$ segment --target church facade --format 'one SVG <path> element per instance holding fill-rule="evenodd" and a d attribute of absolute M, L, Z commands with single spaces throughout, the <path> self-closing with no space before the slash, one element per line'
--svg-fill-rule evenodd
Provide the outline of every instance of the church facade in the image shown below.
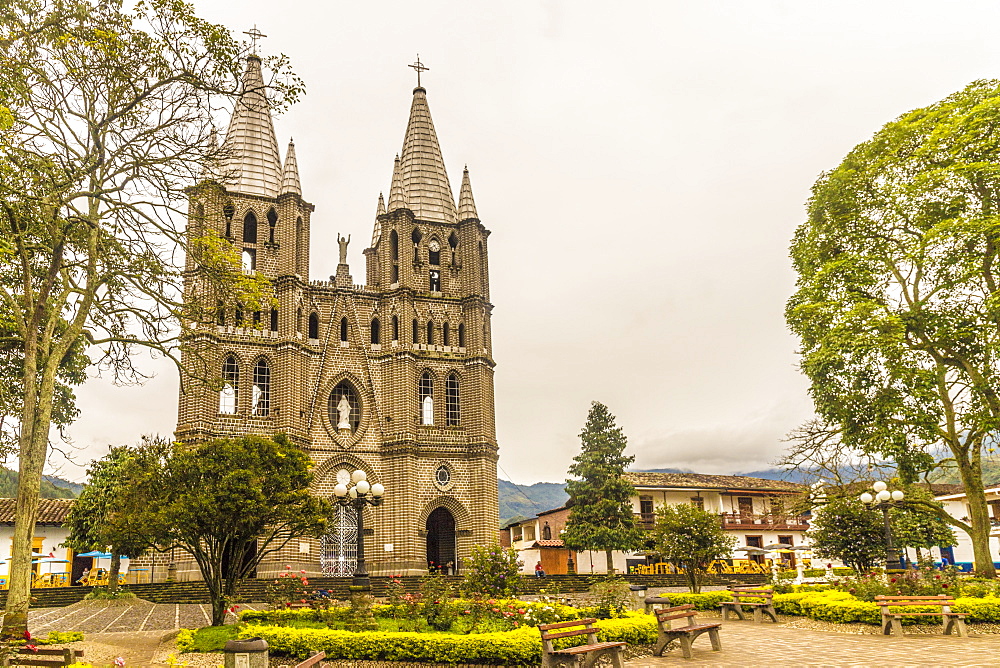
<path fill-rule="evenodd" d="M 493 382 L 488 265 L 488 231 L 478 218 L 467 169 L 455 203 L 423 87 L 415 88 L 401 153 L 395 158 L 388 200 L 380 194 L 363 283 L 355 283 L 346 260 L 349 237 L 333 237 L 303 195 L 293 143 L 282 161 L 265 96 L 260 59 L 249 57 L 243 89 L 222 147 L 227 149 L 224 168 L 190 191 L 189 228 L 213 230 L 240 254 L 245 272 L 258 272 L 269 280 L 275 300 L 271 309 L 251 312 L 221 304 L 215 322 L 198 327 L 190 338 L 184 364 L 204 364 L 218 383 L 190 384 L 181 390 L 176 438 L 183 443 L 248 434 L 284 434 L 309 453 L 314 463 L 314 494 L 332 497 L 338 471 L 360 469 L 386 489 L 383 505 L 364 511 L 366 563 L 371 574 L 419 574 L 438 567 L 457 571 L 473 545 L 496 539 L 498 518 Z M 357 517 L 343 508 L 327 537 L 297 541 L 257 570 L 264 578 L 290 565 L 314 575 L 350 575 L 354 569 Z M 309 247 L 313 229 L 326 241 L 319 246 L 341 255 L 336 274 L 327 280 L 309 280 Z M 188 261 L 187 276 L 196 277 L 198 268 Z M 186 289 L 200 289 L 192 277 Z"/>

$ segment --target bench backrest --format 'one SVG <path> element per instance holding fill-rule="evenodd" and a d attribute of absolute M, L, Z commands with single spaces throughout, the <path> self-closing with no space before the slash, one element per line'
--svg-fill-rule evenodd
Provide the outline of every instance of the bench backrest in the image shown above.
<path fill-rule="evenodd" d="M 765 589 L 732 589 L 730 592 L 737 601 L 744 598 L 761 598 L 765 599 L 765 602 L 770 602 L 773 598 L 773 590 Z"/>
<path fill-rule="evenodd" d="M 46 648 L 40 647 L 34 650 L 25 647 L 21 647 L 11 656 L 6 660 L 5 665 L 52 665 L 51 661 L 52 657 L 62 657 L 66 665 L 77 663 L 77 660 L 84 655 L 84 651 L 79 649 L 64 649 Z M 32 657 L 46 657 L 47 660 L 34 663 L 30 662 Z"/>
<path fill-rule="evenodd" d="M 546 653 L 552 653 L 554 649 L 551 641 L 560 638 L 587 635 L 589 644 L 597 644 L 597 629 L 592 626 L 596 621 L 596 619 L 590 618 L 549 624 L 539 625 L 538 628 L 541 634 L 543 648 Z M 556 629 L 565 629 L 568 628 L 573 628 L 573 630 L 548 633 L 548 631 Z"/>
<path fill-rule="evenodd" d="M 694 603 L 660 609 L 655 611 L 658 623 L 661 629 L 665 631 L 672 629 L 671 620 L 687 618 L 687 626 L 692 626 L 694 623 L 694 618 L 696 614 Z"/>
<path fill-rule="evenodd" d="M 315 666 L 321 662 L 325 657 L 325 651 L 319 651 L 304 661 L 296 665 L 295 668 L 311 668 Z"/>
<path fill-rule="evenodd" d="M 879 606 L 883 608 L 903 606 L 920 606 L 937 605 L 947 607 L 955 604 L 955 600 L 947 595 L 925 596 L 897 596 L 877 595 L 874 600 Z"/>

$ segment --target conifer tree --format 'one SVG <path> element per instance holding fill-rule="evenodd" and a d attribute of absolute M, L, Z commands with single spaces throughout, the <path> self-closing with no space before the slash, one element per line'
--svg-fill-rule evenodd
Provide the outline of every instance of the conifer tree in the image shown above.
<path fill-rule="evenodd" d="M 592 405 L 584 429 L 580 434 L 583 448 L 570 467 L 566 490 L 570 497 L 571 513 L 562 537 L 566 546 L 573 551 L 604 550 L 606 555 L 608 572 L 613 573 L 612 550 L 628 551 L 641 548 L 644 533 L 635 524 L 631 498 L 635 493 L 633 486 L 623 478 L 625 468 L 634 461 L 634 456 L 624 455 L 627 439 L 606 406 L 596 401 Z"/>

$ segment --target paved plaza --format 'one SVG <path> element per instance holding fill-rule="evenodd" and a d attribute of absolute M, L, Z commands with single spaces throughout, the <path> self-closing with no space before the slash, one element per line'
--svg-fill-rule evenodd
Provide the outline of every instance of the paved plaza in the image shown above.
<path fill-rule="evenodd" d="M 663 657 L 641 657 L 625 662 L 632 668 L 650 668 L 660 666 L 754 666 L 853 667 L 870 666 L 879 668 L 1000 666 L 1000 634 L 974 634 L 970 638 L 924 634 L 890 637 L 795 628 L 786 624 L 754 624 L 750 621 L 729 620 L 723 623 L 721 635 L 723 651 L 712 652 L 706 635 L 694 643 L 694 657 L 690 660 L 683 659 L 678 647 Z M 32 610 L 30 624 L 33 634 L 44 635 L 53 630 L 76 630 L 86 633 L 87 659 L 98 665 L 108 665 L 117 655 L 126 658 L 128 666 L 159 666 L 172 646 L 172 632 L 179 628 L 197 628 L 210 623 L 210 607 L 203 604 L 155 604 L 143 601 L 132 605 L 114 606 L 86 603 L 65 607 Z M 195 665 L 210 665 L 196 655 L 184 655 L 181 659 Z M 711 615 L 699 615 L 699 620 L 714 620 Z M 262 604 L 243 606 L 257 610 Z"/>

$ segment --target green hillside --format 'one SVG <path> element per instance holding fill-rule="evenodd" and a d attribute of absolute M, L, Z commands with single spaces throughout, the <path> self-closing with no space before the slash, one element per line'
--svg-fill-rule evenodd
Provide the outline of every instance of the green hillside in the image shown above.
<path fill-rule="evenodd" d="M 82 485 L 51 476 L 44 476 L 40 488 L 40 498 L 76 498 Z M 0 498 L 11 498 L 16 497 L 18 472 L 0 466 Z"/>
<path fill-rule="evenodd" d="M 530 485 L 516 485 L 508 481 L 499 478 L 498 482 L 499 502 L 499 512 L 501 524 L 507 520 L 516 516 L 532 517 L 543 511 L 561 507 L 568 499 L 564 483 L 557 483 L 541 482 Z"/>

